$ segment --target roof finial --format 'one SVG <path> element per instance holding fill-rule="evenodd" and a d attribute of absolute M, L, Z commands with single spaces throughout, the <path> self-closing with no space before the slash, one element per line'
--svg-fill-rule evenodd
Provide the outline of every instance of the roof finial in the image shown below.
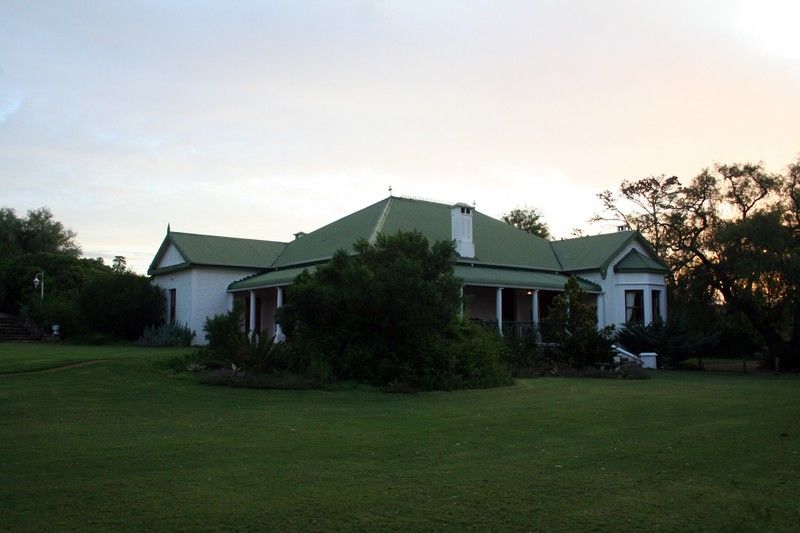
<path fill-rule="evenodd" d="M 393 190 L 391 184 L 388 188 L 389 196 L 391 197 L 393 196 L 392 192 Z"/>
<path fill-rule="evenodd" d="M 167 230 L 167 234 L 169 234 L 171 232 L 170 225 L 168 222 Z"/>
<path fill-rule="evenodd" d="M 472 204 L 473 210 L 476 206 L 476 202 L 474 199 Z"/>

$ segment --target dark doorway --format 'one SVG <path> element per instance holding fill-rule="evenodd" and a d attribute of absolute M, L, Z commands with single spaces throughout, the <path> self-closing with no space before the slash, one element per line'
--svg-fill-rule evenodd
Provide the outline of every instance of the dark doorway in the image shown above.
<path fill-rule="evenodd" d="M 502 292 L 502 321 L 516 321 L 517 297 L 517 291 L 513 289 L 504 289 Z"/>
<path fill-rule="evenodd" d="M 169 324 L 175 324 L 176 320 L 176 288 L 171 288 L 173 289 L 169 289 Z"/>

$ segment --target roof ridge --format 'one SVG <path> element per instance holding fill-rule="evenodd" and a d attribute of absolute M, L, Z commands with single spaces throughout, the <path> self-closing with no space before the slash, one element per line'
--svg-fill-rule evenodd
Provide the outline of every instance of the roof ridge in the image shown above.
<path fill-rule="evenodd" d="M 558 253 L 553 245 L 553 241 L 548 241 L 548 245 L 553 255 L 554 256 L 559 267 L 559 272 L 561 272 L 565 271 L 564 266 Z"/>
<path fill-rule="evenodd" d="M 175 231 L 171 231 L 169 235 L 181 235 L 203 237 L 207 237 L 225 239 L 229 239 L 247 241 L 263 242 L 279 244 L 287 244 L 287 241 L 282 241 L 266 239 L 260 239 L 245 237 L 235 237 L 222 235 L 206 234 L 186 232 Z"/>
<path fill-rule="evenodd" d="M 390 207 L 392 204 L 393 197 L 389 197 L 369 237 L 368 242 L 373 245 L 378 235 L 382 230 L 387 218 Z"/>
<path fill-rule="evenodd" d="M 602 237 L 624 233 L 638 233 L 638 231 L 631 229 L 632 230 L 614 231 L 604 233 L 600 233 L 593 235 L 586 235 L 577 237 L 557 239 L 550 240 L 549 242 L 554 243 L 574 241 L 585 239 L 590 239 L 598 237 Z"/>

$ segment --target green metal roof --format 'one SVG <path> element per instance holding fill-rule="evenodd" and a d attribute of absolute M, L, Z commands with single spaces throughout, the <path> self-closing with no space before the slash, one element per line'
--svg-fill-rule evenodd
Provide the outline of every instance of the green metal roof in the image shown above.
<path fill-rule="evenodd" d="M 550 243 L 558 258 L 564 272 L 576 272 L 592 270 L 600 270 L 604 277 L 612 260 L 631 242 L 637 241 L 655 257 L 657 254 L 648 241 L 638 232 L 638 231 L 628 230 L 606 234 L 554 241 Z M 660 261 L 656 260 L 659 265 L 663 266 Z"/>
<path fill-rule="evenodd" d="M 554 273 L 482 266 L 456 265 L 454 269 L 455 275 L 469 285 L 515 288 L 558 290 L 563 290 L 568 277 Z M 264 272 L 232 283 L 227 289 L 231 291 L 265 288 L 290 284 L 304 270 L 311 272 L 315 270 L 316 266 L 298 267 Z M 600 292 L 601 288 L 597 285 L 586 280 L 579 279 L 579 284 L 584 291 L 591 292 Z"/>
<path fill-rule="evenodd" d="M 511 288 L 563 290 L 569 277 L 560 274 L 537 271 L 531 271 L 503 268 L 480 266 L 455 265 L 455 275 L 469 285 L 489 286 Z M 591 282 L 578 278 L 579 284 L 582 290 L 589 292 L 602 292 L 602 288 Z"/>
<path fill-rule="evenodd" d="M 351 252 L 353 243 L 360 238 L 369 238 L 389 199 L 385 199 L 364 209 L 358 211 L 289 242 L 272 266 L 279 267 L 313 262 L 332 257 L 337 250 L 343 249 Z"/>
<path fill-rule="evenodd" d="M 229 285 L 228 290 L 232 291 L 281 286 L 292 283 L 299 274 L 305 270 L 312 272 L 317 268 L 314 265 L 309 267 L 301 267 L 289 268 L 281 270 L 273 270 L 261 273 L 235 282 Z"/>
<path fill-rule="evenodd" d="M 668 271 L 664 265 L 657 261 L 640 253 L 639 251 L 632 249 L 618 262 L 614 265 L 614 272 L 646 272 L 660 274 L 664 274 Z"/>
<path fill-rule="evenodd" d="M 451 239 L 451 205 L 397 197 L 389 197 L 287 243 L 173 232 L 168 233 L 148 272 L 152 275 L 195 265 L 205 265 L 262 269 L 266 271 L 230 284 L 229 290 L 238 290 L 288 284 L 302 271 L 302 267 L 326 261 L 338 250 L 352 251 L 352 246 L 359 238 L 374 239 L 379 233 L 390 234 L 402 231 L 418 230 L 431 242 Z M 566 279 L 563 273 L 599 270 L 604 275 L 610 263 L 630 242 L 637 240 L 655 256 L 649 244 L 638 232 L 629 231 L 549 242 L 473 210 L 473 232 L 476 258 L 458 258 L 457 274 L 469 283 L 512 287 L 562 289 Z M 664 264 L 640 254 L 641 258 L 629 258 L 620 268 L 647 268 L 664 272 Z M 184 259 L 184 263 L 160 268 L 156 267 L 171 242 Z M 598 286 L 583 279 L 584 290 L 598 291 Z"/>
<path fill-rule="evenodd" d="M 270 241 L 195 234 L 169 231 L 148 270 L 148 274 L 152 275 L 195 265 L 227 267 L 253 268 L 257 269 L 269 267 L 286 247 L 286 243 Z M 184 259 L 184 263 L 158 268 L 159 263 L 171 243 Z"/>
<path fill-rule="evenodd" d="M 432 242 L 440 240 L 451 240 L 451 206 L 433 202 L 395 197 L 390 197 L 288 243 L 273 266 L 279 267 L 314 262 L 332 257 L 340 248 L 351 252 L 353 243 L 360 238 L 368 239 L 380 233 L 391 234 L 401 230 L 408 231 L 417 230 Z M 498 265 L 518 266 L 553 271 L 559 271 L 559 264 L 547 241 L 473 210 L 473 234 L 476 256 L 467 261 L 471 262 Z"/>

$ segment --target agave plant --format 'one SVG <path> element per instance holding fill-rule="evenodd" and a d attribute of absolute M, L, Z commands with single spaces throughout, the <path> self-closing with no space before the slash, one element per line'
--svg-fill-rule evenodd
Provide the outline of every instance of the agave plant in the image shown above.
<path fill-rule="evenodd" d="M 243 332 L 240 332 L 230 338 L 226 348 L 228 362 L 237 368 L 243 370 L 247 370 L 255 372 L 267 372 L 272 369 L 277 349 L 274 336 L 271 336 L 264 333 L 257 335 L 249 335 Z"/>

